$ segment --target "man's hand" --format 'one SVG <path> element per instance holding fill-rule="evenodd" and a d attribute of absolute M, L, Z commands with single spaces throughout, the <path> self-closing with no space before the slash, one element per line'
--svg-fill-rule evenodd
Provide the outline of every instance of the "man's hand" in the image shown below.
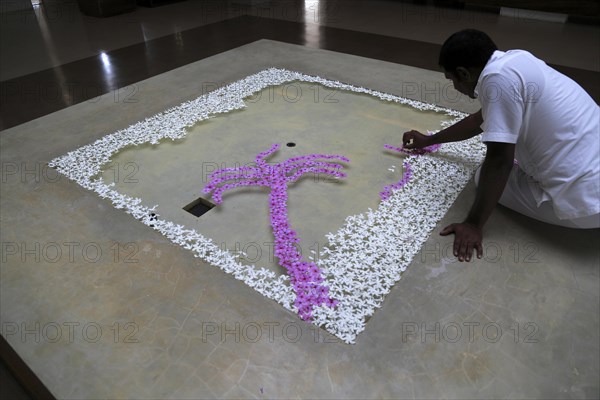
<path fill-rule="evenodd" d="M 425 135 L 415 130 L 405 132 L 402 139 L 403 145 L 406 149 L 418 149 L 435 144 L 440 144 L 464 140 L 471 138 L 482 132 L 481 126 L 483 122 L 482 111 L 481 110 L 471 115 L 431 136 Z"/>
<path fill-rule="evenodd" d="M 455 234 L 453 250 L 454 256 L 456 256 L 459 261 L 470 261 L 474 250 L 476 250 L 477 258 L 481 258 L 483 254 L 482 241 L 483 236 L 482 234 L 482 230 L 474 225 L 464 222 L 462 223 L 458 223 L 452 224 L 444 228 L 440 233 L 443 237 L 453 233 Z"/>
<path fill-rule="evenodd" d="M 492 142 L 486 142 L 487 148 L 486 157 L 482 166 L 474 203 L 467 217 L 464 222 L 452 224 L 443 229 L 440 234 L 444 236 L 454 233 L 454 255 L 461 261 L 470 261 L 474 250 L 478 253 L 476 257 L 481 258 L 483 254 L 482 241 L 482 228 L 492 212 L 501 196 L 513 167 L 515 145 L 510 143 Z"/>
<path fill-rule="evenodd" d="M 415 130 L 414 130 L 403 133 L 403 146 L 408 149 L 419 149 L 430 145 L 431 137 L 423 134 Z"/>

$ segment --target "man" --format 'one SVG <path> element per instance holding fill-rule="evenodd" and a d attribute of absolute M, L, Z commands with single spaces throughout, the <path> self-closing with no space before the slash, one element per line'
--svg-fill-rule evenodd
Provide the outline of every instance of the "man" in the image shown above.
<path fill-rule="evenodd" d="M 461 261 L 470 261 L 474 250 L 480 259 L 482 255 L 482 228 L 498 202 L 529 217 L 553 224 L 573 228 L 600 228 L 600 108 L 577 83 L 553 69 L 529 53 L 521 50 L 499 51 L 491 39 L 481 31 L 469 29 L 455 33 L 446 40 L 440 52 L 439 63 L 457 91 L 481 101 L 481 110 L 432 136 L 426 136 L 416 131 L 404 132 L 403 141 L 405 148 L 419 148 L 435 144 L 468 139 L 482 132 L 482 140 L 487 146 L 486 158 L 475 176 L 477 188 L 475 200 L 465 220 L 445 227 L 440 234 L 445 236 L 454 233 L 454 255 Z"/>

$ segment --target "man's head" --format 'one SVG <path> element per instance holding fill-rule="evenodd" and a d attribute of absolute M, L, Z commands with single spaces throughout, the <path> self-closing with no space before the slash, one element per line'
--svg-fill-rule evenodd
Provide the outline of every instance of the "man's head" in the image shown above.
<path fill-rule="evenodd" d="M 474 90 L 481 72 L 489 59 L 497 47 L 488 35 L 484 32 L 472 29 L 466 29 L 455 33 L 446 40 L 441 49 L 439 59 L 439 64 L 444 70 L 446 78 L 451 79 L 456 90 L 475 99 Z"/>

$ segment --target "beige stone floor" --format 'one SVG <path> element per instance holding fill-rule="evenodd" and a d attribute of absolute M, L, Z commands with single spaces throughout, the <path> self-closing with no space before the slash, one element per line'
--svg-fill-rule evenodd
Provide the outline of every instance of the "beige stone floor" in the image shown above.
<path fill-rule="evenodd" d="M 2 169 L 1 222 L 0 316 L 3 335 L 57 398 L 564 398 L 597 398 L 599 394 L 599 323 L 598 232 L 569 230 L 531 221 L 503 208 L 496 209 L 485 229 L 485 259 L 463 264 L 456 262 L 448 249 L 452 239 L 436 235 L 442 227 L 465 216 L 475 189 L 469 184 L 354 344 L 342 344 L 213 266 L 209 266 L 100 198 L 44 167 L 48 161 L 97 138 L 201 94 L 207 87 L 231 82 L 268 67 L 281 67 L 397 94 L 409 84 L 430 88 L 438 84 L 436 103 L 468 112 L 476 111 L 478 105 L 444 88 L 447 83 L 441 73 L 263 40 L 137 83 L 134 97 L 114 92 L 5 131 L 0 137 Z"/>
<path fill-rule="evenodd" d="M 157 145 L 146 144 L 121 150 L 103 169 L 102 179 L 108 184 L 113 183 L 119 193 L 142 199 L 146 206 L 158 205 L 160 218 L 195 230 L 212 239 L 219 247 L 241 255 L 240 262 L 268 268 L 279 273 L 285 273 L 273 257 L 273 235 L 270 223 L 267 188 L 239 188 L 225 193 L 223 203 L 199 218 L 183 209 L 200 197 L 211 202 L 211 196 L 200 191 L 209 183 L 209 174 L 218 169 L 254 165 L 255 155 L 267 150 L 275 143 L 280 144 L 280 149 L 266 160 L 274 165 L 292 157 L 310 154 L 338 154 L 350 158 L 350 163 L 342 163 L 348 178 L 337 180 L 325 175 L 307 174 L 301 179 L 288 185 L 288 215 L 293 228 L 301 239 L 298 249 L 307 261 L 309 256 L 317 256 L 328 243 L 325 236 L 328 232 L 335 232 L 345 224 L 346 217 L 366 212 L 369 208 L 376 209 L 380 203 L 379 191 L 401 179 L 404 156 L 384 149 L 384 143 L 399 145 L 399 133 L 414 129 L 424 132 L 441 129 L 441 123 L 455 119 L 443 112 L 420 111 L 408 105 L 386 102 L 369 95 L 334 89 L 308 82 L 290 82 L 283 85 L 267 88 L 246 100 L 246 108 L 199 122 L 190 130 L 185 138 L 176 141 L 166 140 Z"/>

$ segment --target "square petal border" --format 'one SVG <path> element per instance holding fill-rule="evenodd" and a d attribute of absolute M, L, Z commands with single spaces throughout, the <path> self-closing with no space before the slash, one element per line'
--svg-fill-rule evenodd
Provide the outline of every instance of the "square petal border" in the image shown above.
<path fill-rule="evenodd" d="M 421 156 L 407 156 L 414 177 L 405 186 L 397 190 L 375 210 L 370 209 L 365 213 L 347 217 L 344 225 L 339 231 L 325 235 L 330 242 L 322 250 L 317 262 L 330 289 L 330 295 L 340 302 L 335 309 L 322 306 L 314 309 L 312 322 L 349 344 L 355 343 L 358 334 L 364 330 L 368 319 L 379 307 L 438 223 L 446 213 L 484 158 L 486 146 L 476 137 L 464 142 L 444 144 L 437 153 Z M 299 81 L 320 84 L 328 88 L 367 94 L 385 101 L 407 105 L 419 110 L 443 113 L 454 119 L 442 122 L 440 129 L 451 125 L 468 115 L 458 111 L 369 89 L 283 69 L 270 68 L 225 86 L 118 131 L 52 160 L 49 165 L 81 186 L 111 201 L 115 208 L 124 210 L 138 220 L 158 231 L 174 243 L 192 251 L 194 255 L 232 275 L 265 296 L 278 302 L 290 311 L 297 312 L 294 305 L 295 296 L 287 275 L 278 276 L 270 270 L 241 264 L 233 254 L 222 249 L 209 238 L 196 231 L 160 218 L 158 207 L 144 205 L 142 199 L 129 197 L 114 190 L 114 183 L 108 185 L 100 178 L 93 178 L 100 174 L 102 166 L 110 162 L 112 156 L 124 148 L 148 143 L 157 144 L 164 139 L 176 140 L 185 137 L 188 128 L 200 121 L 228 112 L 245 108 L 245 99 L 268 87 Z"/>

